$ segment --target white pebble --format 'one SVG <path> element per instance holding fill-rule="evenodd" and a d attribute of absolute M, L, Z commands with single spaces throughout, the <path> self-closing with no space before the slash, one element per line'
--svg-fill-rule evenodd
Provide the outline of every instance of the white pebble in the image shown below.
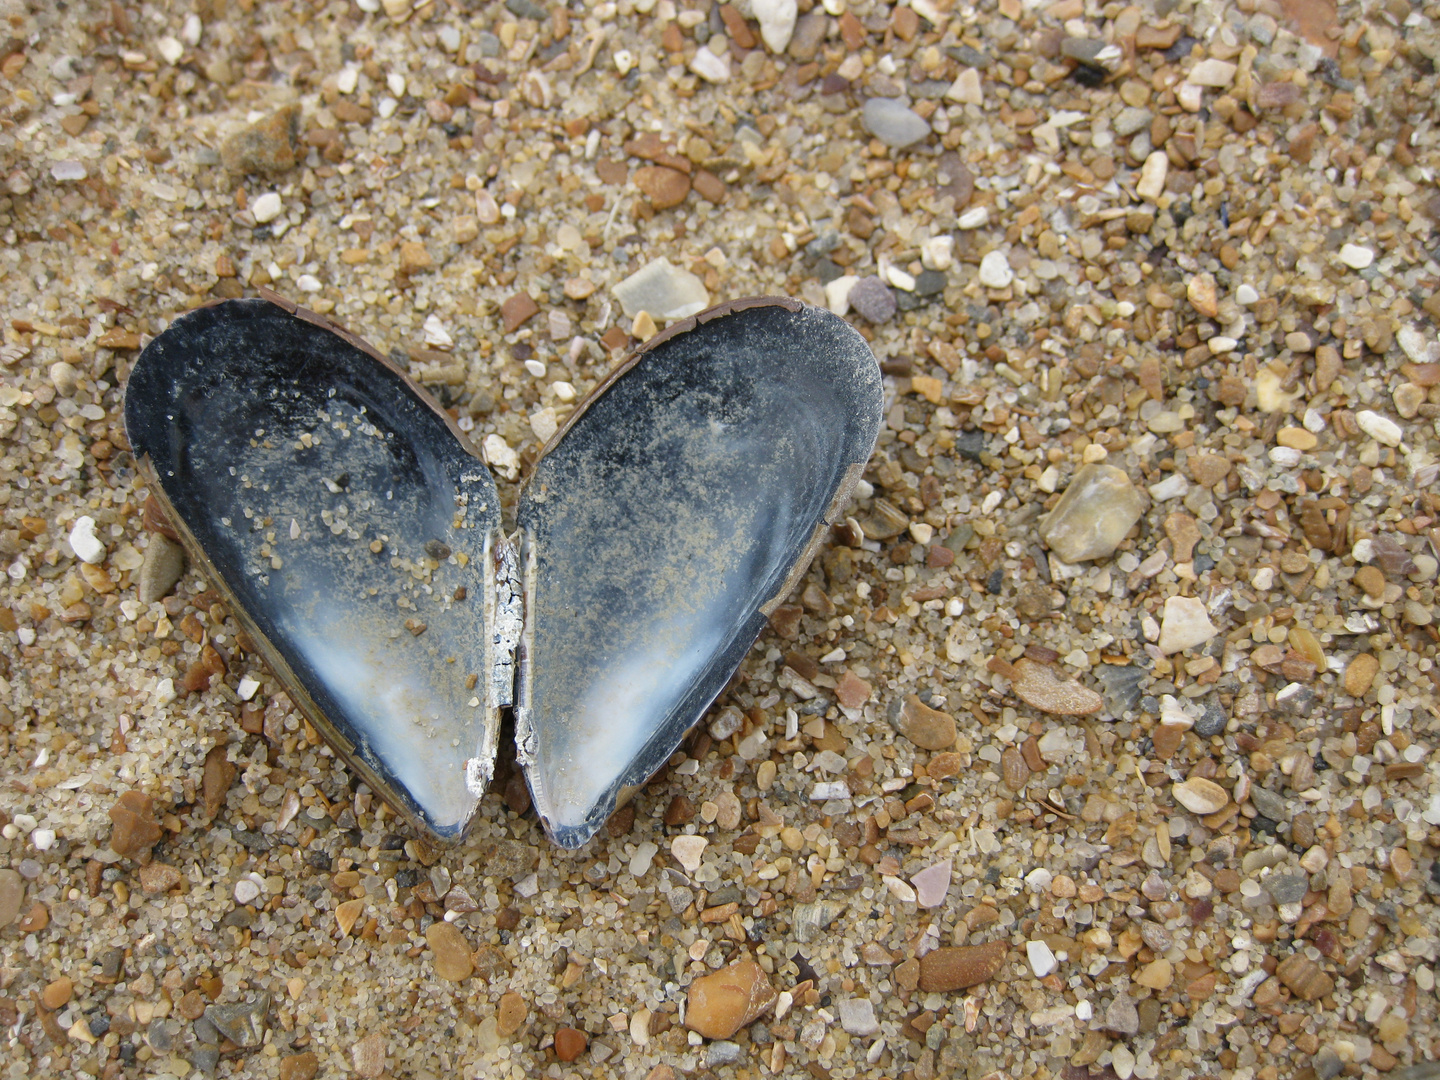
<path fill-rule="evenodd" d="M 1378 442 L 1391 447 L 1398 446 L 1403 439 L 1403 431 L 1394 421 L 1372 410 L 1362 410 L 1356 414 L 1356 420 L 1362 430 Z"/>
<path fill-rule="evenodd" d="M 52 829 L 37 828 L 31 833 L 30 840 L 34 847 L 39 851 L 46 851 L 53 847 L 56 841 L 56 832 Z"/>
<path fill-rule="evenodd" d="M 237 687 L 237 694 L 242 701 L 250 701 L 259 689 L 261 684 L 256 680 L 249 676 L 244 676 L 240 681 Z"/>
<path fill-rule="evenodd" d="M 689 65 L 690 71 L 708 82 L 716 84 L 727 82 L 732 77 L 728 58 L 719 56 L 707 47 L 702 47 L 697 50 Z"/>
<path fill-rule="evenodd" d="M 979 268 L 979 282 L 986 287 L 993 289 L 1004 289 L 1013 282 L 1013 273 L 1003 252 L 994 249 L 982 258 Z"/>
<path fill-rule="evenodd" d="M 546 364 L 542 361 L 534 359 L 529 359 L 524 362 L 524 366 L 530 375 L 537 378 L 543 378 L 547 372 Z"/>
<path fill-rule="evenodd" d="M 321 291 L 322 287 L 322 283 L 314 276 L 309 274 L 302 274 L 296 281 L 296 286 L 300 291 L 308 293 L 315 293 Z"/>
<path fill-rule="evenodd" d="M 156 43 L 156 47 L 161 57 L 166 63 L 175 64 L 180 60 L 184 53 L 184 46 L 182 42 L 169 34 L 160 38 Z"/>
<path fill-rule="evenodd" d="M 1033 940 L 1026 943 L 1027 959 L 1036 978 L 1042 978 L 1053 972 L 1059 964 L 1053 952 L 1046 942 L 1039 940 Z"/>
<path fill-rule="evenodd" d="M 76 520 L 69 534 L 69 543 L 76 556 L 86 563 L 97 564 L 103 562 L 107 554 L 105 546 L 95 533 L 96 523 L 91 516 L 82 516 Z"/>
<path fill-rule="evenodd" d="M 942 236 L 933 237 L 923 242 L 921 246 L 921 257 L 922 265 L 931 270 L 944 271 L 949 269 L 953 262 L 953 249 L 954 239 L 952 235 L 947 234 Z"/>
<path fill-rule="evenodd" d="M 265 224 L 277 218 L 281 213 L 283 204 L 280 195 L 274 192 L 266 192 L 255 199 L 251 205 L 251 212 L 257 224 Z"/>
<path fill-rule="evenodd" d="M 988 208 L 983 206 L 969 208 L 959 216 L 956 223 L 958 230 L 971 230 L 979 228 L 986 224 L 989 219 Z"/>
<path fill-rule="evenodd" d="M 259 884 L 250 877 L 245 877 L 237 881 L 234 887 L 234 896 L 237 903 L 243 905 L 247 905 L 255 901 L 260 896 L 261 890 Z"/>
<path fill-rule="evenodd" d="M 1339 254 L 1340 259 L 1347 266 L 1356 270 L 1362 270 L 1367 268 L 1374 262 L 1374 254 L 1372 250 L 1355 244 L 1346 243 L 1341 248 Z"/>
<path fill-rule="evenodd" d="M 902 903 L 914 903 L 917 899 L 917 894 L 911 885 L 898 877 L 890 876 L 885 876 L 881 879 L 893 896 Z"/>
<path fill-rule="evenodd" d="M 647 873 L 651 866 L 655 855 L 658 851 L 657 845 L 650 841 L 644 841 L 638 845 L 629 865 L 629 871 L 635 878 L 639 879 Z"/>
<path fill-rule="evenodd" d="M 791 39 L 798 17 L 798 0 L 752 0 L 751 9 L 760 26 L 761 34 L 767 48 L 777 56 L 785 51 Z"/>
<path fill-rule="evenodd" d="M 432 314 L 426 318 L 422 328 L 424 339 L 427 345 L 442 349 L 447 349 L 453 346 L 453 339 L 437 315 Z"/>
<path fill-rule="evenodd" d="M 672 854 L 685 871 L 692 873 L 699 869 L 702 861 L 704 852 L 709 842 L 706 838 L 692 835 L 680 835 L 673 839 L 671 845 Z"/>
<path fill-rule="evenodd" d="M 191 13 L 186 19 L 181 30 L 181 38 L 189 45 L 193 47 L 199 45 L 202 37 L 203 24 L 198 14 Z"/>
<path fill-rule="evenodd" d="M 1237 289 L 1235 294 L 1236 302 L 1243 306 L 1250 306 L 1258 302 L 1260 297 L 1258 291 L 1251 285 L 1247 283 L 1242 283 Z"/>
<path fill-rule="evenodd" d="M 342 69 L 336 78 L 336 89 L 343 94 L 353 93 L 358 86 L 359 68 L 353 65 L 349 65 Z"/>
<path fill-rule="evenodd" d="M 1169 160 L 1164 150 L 1157 150 L 1148 155 L 1142 167 L 1139 181 L 1136 186 L 1136 192 L 1141 198 L 1151 201 L 1157 201 L 1163 193 L 1168 175 Z"/>
<path fill-rule="evenodd" d="M 1219 355 L 1235 351 L 1239 341 L 1233 337 L 1217 335 L 1208 339 L 1206 343 L 1212 355 Z"/>
<path fill-rule="evenodd" d="M 88 172 L 82 162 L 75 160 L 62 160 L 54 163 L 51 167 L 50 171 L 53 179 L 61 182 L 82 180 L 86 178 Z"/>

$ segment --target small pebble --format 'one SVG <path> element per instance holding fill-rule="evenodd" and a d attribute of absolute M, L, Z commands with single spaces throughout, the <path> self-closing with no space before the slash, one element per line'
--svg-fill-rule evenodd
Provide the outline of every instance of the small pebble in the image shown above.
<path fill-rule="evenodd" d="M 1058 962 L 1053 952 L 1048 944 L 1041 940 L 1031 940 L 1026 943 L 1026 949 L 1027 959 L 1033 973 L 1038 978 L 1042 978 L 1048 975 L 1057 968 Z"/>
<path fill-rule="evenodd" d="M 729 1039 L 742 1028 L 752 1023 L 772 1008 L 778 996 L 763 969 L 756 962 L 744 960 L 693 981 L 688 990 L 685 1024 L 688 1029 L 710 1039 Z"/>
<path fill-rule="evenodd" d="M 1203 816 L 1213 814 L 1224 808 L 1229 803 L 1229 793 L 1214 781 L 1200 777 L 1193 777 L 1172 786 L 1172 793 L 1176 801 L 1193 813 Z"/>
<path fill-rule="evenodd" d="M 1196 598 L 1172 596 L 1165 602 L 1158 643 L 1160 650 L 1167 655 L 1183 651 L 1205 643 L 1218 633 L 1218 629 L 1213 623 L 1203 602 Z"/>
<path fill-rule="evenodd" d="M 1342 262 L 1351 269 L 1360 270 L 1368 268 L 1374 261 L 1374 253 L 1371 249 L 1346 242 L 1340 249 L 1339 256 Z"/>
<path fill-rule="evenodd" d="M 842 1028 L 849 1034 L 860 1037 L 867 1037 L 877 1034 L 880 1029 L 879 1022 L 876 1016 L 873 1003 L 867 998 L 842 998 L 837 1004 Z"/>
<path fill-rule="evenodd" d="M 1355 415 L 1356 422 L 1365 433 L 1383 445 L 1394 447 L 1399 446 L 1403 438 L 1403 431 L 1398 424 L 1383 415 L 1371 410 L 1360 410 Z"/>
<path fill-rule="evenodd" d="M 871 323 L 883 323 L 889 321 L 896 313 L 897 303 L 891 289 L 878 277 L 872 275 L 855 280 L 849 289 L 846 298 L 850 307 Z"/>
<path fill-rule="evenodd" d="M 933 864 L 916 873 L 911 879 L 918 906 L 926 909 L 936 907 L 943 903 L 948 893 L 952 879 L 953 865 L 949 859 Z"/>
<path fill-rule="evenodd" d="M 672 854 L 685 870 L 692 873 L 700 868 L 704 852 L 709 843 L 708 839 L 699 836 L 684 834 L 675 837 L 671 843 Z"/>
<path fill-rule="evenodd" d="M 994 249 L 981 259 L 978 274 L 980 283 L 988 289 L 1006 289 L 1012 282 L 1014 276 L 1004 253 Z"/>
<path fill-rule="evenodd" d="M 1107 464 L 1088 464 L 1078 471 L 1056 505 L 1040 526 L 1040 538 L 1063 562 L 1072 563 L 1108 558 L 1143 514 L 1144 498 L 1123 470 Z"/>
<path fill-rule="evenodd" d="M 273 192 L 267 192 L 255 198 L 250 204 L 251 213 L 257 224 L 266 224 L 278 218 L 282 210 L 282 200 L 280 194 Z"/>
<path fill-rule="evenodd" d="M 462 982 L 469 978 L 475 969 L 470 947 L 459 927 L 445 920 L 436 920 L 425 930 L 426 942 L 432 951 L 435 974 L 441 979 L 450 982 Z"/>
<path fill-rule="evenodd" d="M 862 109 L 862 122 L 866 131 L 890 147 L 897 149 L 902 149 L 928 137 L 932 133 L 929 123 L 905 105 L 899 98 L 872 98 L 866 101 Z"/>

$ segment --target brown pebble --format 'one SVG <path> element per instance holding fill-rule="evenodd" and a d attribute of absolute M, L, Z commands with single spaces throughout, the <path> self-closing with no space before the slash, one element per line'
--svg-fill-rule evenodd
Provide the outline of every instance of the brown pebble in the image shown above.
<path fill-rule="evenodd" d="M 184 994 L 177 1004 L 177 1009 L 181 1016 L 189 1020 L 199 1019 L 204 1013 L 207 1003 L 203 994 L 197 989 L 192 989 Z"/>
<path fill-rule="evenodd" d="M 141 868 L 139 876 L 141 890 L 147 895 L 153 896 L 163 894 L 181 885 L 184 879 L 180 871 L 172 866 L 157 862 L 153 862 Z"/>
<path fill-rule="evenodd" d="M 700 197 L 713 204 L 717 205 L 724 202 L 728 194 L 728 189 L 724 181 L 714 174 L 701 168 L 695 174 L 692 181 L 693 188 Z"/>
<path fill-rule="evenodd" d="M 109 846 L 116 854 L 129 858 L 137 858 L 146 856 L 162 834 L 161 825 L 154 812 L 154 800 L 147 794 L 133 788 L 123 793 L 108 812 L 113 824 Z"/>
<path fill-rule="evenodd" d="M 1366 564 L 1355 570 L 1354 581 L 1371 599 L 1380 599 L 1384 595 L 1386 583 L 1384 574 L 1378 567 Z"/>
<path fill-rule="evenodd" d="M 207 818 L 213 820 L 224 806 L 227 795 L 236 775 L 236 767 L 228 760 L 226 746 L 218 745 L 211 748 L 206 754 L 202 776 L 202 798 Z"/>
<path fill-rule="evenodd" d="M 512 333 L 540 310 L 536 302 L 528 293 L 520 292 L 511 296 L 502 303 L 500 308 L 503 324 L 503 332 L 507 334 Z"/>
<path fill-rule="evenodd" d="M 983 944 L 938 948 L 920 958 L 918 988 L 924 992 L 946 992 L 968 988 L 989 980 L 999 972 L 1007 956 L 1008 946 L 1002 940 Z"/>
<path fill-rule="evenodd" d="M 1031 771 L 1019 749 L 1011 745 L 1001 755 L 1001 768 L 1002 780 L 1006 787 L 1015 792 L 1021 791 L 1028 783 Z"/>
<path fill-rule="evenodd" d="M 1305 1001 L 1313 1001 L 1332 993 L 1335 981 L 1316 964 L 1302 953 L 1293 953 L 1280 963 L 1275 972 L 1278 977 L 1291 992 Z"/>
<path fill-rule="evenodd" d="M 1071 680 L 1058 677 L 1050 666 L 1023 657 L 1013 664 L 1014 672 L 1012 687 L 1017 696 L 1033 708 L 1052 715 L 1088 715 L 1099 711 L 1103 705 L 1103 697 L 1098 693 Z"/>
<path fill-rule="evenodd" d="M 497 1010 L 497 1030 L 502 1037 L 509 1037 L 519 1030 L 526 1020 L 528 1013 L 528 1007 L 524 998 L 518 993 L 512 991 L 504 994 L 500 999 Z"/>
<path fill-rule="evenodd" d="M 946 779 L 960 775 L 965 767 L 963 756 L 953 752 L 934 753 L 927 766 L 927 773 L 933 779 Z"/>
<path fill-rule="evenodd" d="M 351 1058 L 355 1073 L 359 1076 L 369 1078 L 379 1077 L 384 1074 L 387 1051 L 384 1037 L 377 1033 L 361 1039 L 351 1047 Z"/>
<path fill-rule="evenodd" d="M 54 1011 L 62 1008 L 72 999 L 74 986 L 72 978 L 66 976 L 61 976 L 44 987 L 42 994 L 42 1002 L 45 1008 Z"/>
<path fill-rule="evenodd" d="M 507 808 L 517 815 L 524 815 L 531 806 L 531 798 L 528 786 L 523 776 L 517 772 L 510 777 L 506 782 L 504 790 L 504 800 Z"/>
<path fill-rule="evenodd" d="M 434 265 L 433 260 L 424 244 L 417 241 L 403 241 L 400 246 L 400 270 L 403 275 L 415 275 L 431 269 Z"/>
<path fill-rule="evenodd" d="M 279 1080 L 312 1080 L 317 1075 L 319 1063 L 316 1055 L 312 1052 L 307 1052 L 282 1058 L 279 1067 Z"/>
<path fill-rule="evenodd" d="M 1363 697 L 1370 689 L 1380 667 L 1378 660 L 1372 654 L 1362 653 L 1354 657 L 1347 666 L 1344 675 L 1344 686 L 1346 694 L 1355 698 Z"/>
<path fill-rule="evenodd" d="M 364 908 L 364 899 L 353 899 L 341 903 L 336 907 L 335 912 L 336 921 L 342 937 L 349 935 Z"/>
<path fill-rule="evenodd" d="M 16 925 L 22 934 L 37 933 L 46 929 L 50 922 L 50 911 L 43 902 L 36 902 Z"/>
<path fill-rule="evenodd" d="M 474 971 L 472 955 L 468 944 L 462 932 L 451 923 L 441 920 L 431 924 L 425 931 L 427 941 L 434 955 L 435 974 L 443 980 L 453 982 L 464 982 Z"/>
<path fill-rule="evenodd" d="M 294 168 L 303 156 L 301 140 L 301 108 L 297 103 L 278 110 L 232 135 L 222 143 L 220 154 L 225 167 L 235 173 L 278 174 Z"/>
<path fill-rule="evenodd" d="M 588 1045 L 588 1036 L 583 1032 L 571 1027 L 562 1027 L 555 1032 L 554 1045 L 557 1057 L 563 1062 L 571 1062 L 575 1060 L 584 1052 Z"/>
<path fill-rule="evenodd" d="M 695 808 L 693 802 L 683 794 L 676 794 L 665 809 L 662 821 L 666 826 L 679 826 L 689 823 L 695 817 Z"/>
<path fill-rule="evenodd" d="M 715 973 L 695 979 L 689 986 L 685 1021 L 686 1027 L 706 1038 L 726 1040 L 770 1010 L 778 996 L 762 968 L 750 960 L 735 963 Z"/>
<path fill-rule="evenodd" d="M 634 174 L 635 183 L 656 210 L 663 210 L 676 206 L 683 202 L 691 188 L 691 178 L 682 171 L 662 165 L 648 165 L 637 169 Z"/>
<path fill-rule="evenodd" d="M 633 826 L 635 817 L 635 810 L 633 802 L 621 808 L 611 815 L 606 824 L 606 829 L 609 837 L 616 838 L 626 835 Z"/>
<path fill-rule="evenodd" d="M 910 695 L 899 709 L 895 724 L 901 734 L 922 749 L 935 751 L 946 750 L 954 745 L 957 732 L 956 723 L 950 715 L 929 707 L 916 695 Z"/>
<path fill-rule="evenodd" d="M 847 669 L 837 681 L 836 696 L 841 706 L 848 709 L 857 709 L 864 705 L 869 699 L 872 689 L 870 684 Z"/>

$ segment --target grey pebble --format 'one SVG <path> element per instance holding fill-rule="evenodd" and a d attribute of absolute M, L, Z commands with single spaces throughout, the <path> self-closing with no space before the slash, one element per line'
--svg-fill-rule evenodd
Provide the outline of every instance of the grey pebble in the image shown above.
<path fill-rule="evenodd" d="M 1228 717 L 1223 708 L 1214 702 L 1209 702 L 1205 706 L 1202 716 L 1195 722 L 1194 731 L 1199 735 L 1205 737 L 1211 737 L 1222 734 L 1225 730 L 1228 723 Z"/>
<path fill-rule="evenodd" d="M 1123 1036 L 1133 1036 L 1139 1033 L 1140 1020 L 1134 1000 L 1124 993 L 1120 993 L 1107 1007 L 1104 1019 L 1104 1028 Z"/>
<path fill-rule="evenodd" d="M 1281 796 L 1264 788 L 1252 787 L 1250 794 L 1250 800 L 1261 815 L 1275 822 L 1287 821 L 1290 817 L 1285 799 Z"/>
<path fill-rule="evenodd" d="M 1335 1050 L 1329 1046 L 1324 1046 L 1312 1057 L 1311 1066 L 1319 1080 L 1331 1080 L 1342 1071 L 1343 1063 Z"/>
<path fill-rule="evenodd" d="M 262 1043 L 267 1026 L 267 1016 L 271 1000 L 269 993 L 262 993 L 250 1001 L 237 1004 L 208 1006 L 204 1015 L 221 1034 L 242 1049 L 259 1047 Z"/>
<path fill-rule="evenodd" d="M 709 1045 L 706 1052 L 706 1068 L 715 1068 L 719 1066 L 736 1063 L 744 1058 L 744 1051 L 737 1043 L 730 1041 L 716 1041 Z"/>
<path fill-rule="evenodd" d="M 896 314 L 897 302 L 890 288 L 878 277 L 873 275 L 859 279 L 851 289 L 848 295 L 849 304 L 859 314 L 871 323 L 882 323 L 888 321 Z"/>
<path fill-rule="evenodd" d="M 1263 883 L 1272 900 L 1278 905 L 1297 903 L 1302 900 L 1309 888 L 1309 878 L 1302 874 L 1271 874 Z"/>
<path fill-rule="evenodd" d="M 929 123 L 909 108 L 900 99 L 876 97 L 867 101 L 862 110 L 862 123 L 867 131 L 882 142 L 894 148 L 903 148 L 926 138 L 932 132 Z"/>

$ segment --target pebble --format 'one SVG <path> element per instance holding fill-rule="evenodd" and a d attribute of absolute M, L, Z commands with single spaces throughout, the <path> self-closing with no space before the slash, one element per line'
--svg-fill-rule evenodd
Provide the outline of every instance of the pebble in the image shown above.
<path fill-rule="evenodd" d="M 953 869 L 953 863 L 947 859 L 928 866 L 912 876 L 911 880 L 915 893 L 916 901 L 920 908 L 926 909 L 936 907 L 943 903 L 947 895 L 951 884 Z"/>
<path fill-rule="evenodd" d="M 74 983 L 70 977 L 62 975 L 46 985 L 42 993 L 42 1003 L 46 1009 L 53 1011 L 63 1008 L 71 999 L 73 995 Z"/>
<path fill-rule="evenodd" d="M 1144 511 L 1144 497 L 1123 470 L 1107 464 L 1093 463 L 1081 467 L 1040 528 L 1040 538 L 1064 562 L 1075 563 L 1110 557 Z"/>
<path fill-rule="evenodd" d="M 1172 785 L 1172 794 L 1176 801 L 1192 813 L 1202 816 L 1213 814 L 1224 808 L 1229 803 L 1229 794 L 1223 787 L 1211 780 L 1201 777 L 1192 777 L 1184 781 Z"/>
<path fill-rule="evenodd" d="M 1328 995 L 1334 990 L 1334 980 L 1320 968 L 1318 964 L 1300 952 L 1295 952 L 1281 961 L 1274 973 L 1291 992 L 1304 1001 L 1313 1001 Z"/>
<path fill-rule="evenodd" d="M 684 834 L 675 837 L 671 843 L 671 853 L 686 872 L 693 873 L 700 868 L 705 850 L 709 843 L 708 839 L 699 836 Z"/>
<path fill-rule="evenodd" d="M 460 929 L 452 923 L 442 920 L 437 920 L 427 927 L 425 933 L 427 943 L 432 951 L 435 973 L 440 979 L 450 982 L 462 982 L 469 978 L 474 970 L 473 956 L 468 943 Z"/>
<path fill-rule="evenodd" d="M 584 1052 L 588 1045 L 588 1037 L 584 1032 L 572 1027 L 565 1026 L 558 1029 L 555 1034 L 554 1043 L 557 1058 L 563 1062 L 571 1062 L 575 1060 Z"/>
<path fill-rule="evenodd" d="M 842 998 L 838 1003 L 838 1010 L 842 1028 L 849 1034 L 860 1037 L 867 1037 L 877 1034 L 880 1029 L 879 1022 L 876 1016 L 873 1003 L 867 998 Z"/>
<path fill-rule="evenodd" d="M 528 1016 L 528 1006 L 523 996 L 517 992 L 509 991 L 501 996 L 497 1009 L 497 1030 L 500 1035 L 507 1038 L 519 1031 Z"/>
<path fill-rule="evenodd" d="M 1105 1013 L 1103 1026 L 1108 1030 L 1127 1037 L 1131 1037 L 1139 1033 L 1140 1020 L 1134 999 L 1127 994 L 1121 992 L 1112 1000 Z"/>
<path fill-rule="evenodd" d="M 721 84 L 727 82 L 731 77 L 731 70 L 728 57 L 718 55 L 706 46 L 697 49 L 688 66 L 690 71 L 711 84 Z"/>
<path fill-rule="evenodd" d="M 1333 1080 L 1344 1070 L 1344 1062 L 1335 1049 L 1329 1045 L 1321 1047 L 1312 1057 L 1310 1064 L 1318 1080 Z"/>
<path fill-rule="evenodd" d="M 653 858 L 658 851 L 658 846 L 649 840 L 640 842 L 631 858 L 629 866 L 629 872 L 638 879 L 643 877 L 651 867 Z"/>
<path fill-rule="evenodd" d="M 744 1049 L 737 1043 L 726 1040 L 721 1040 L 710 1044 L 706 1049 L 705 1060 L 706 1067 L 712 1069 L 738 1062 L 745 1058 Z"/>
<path fill-rule="evenodd" d="M 267 1020 L 271 1002 L 270 994 L 262 993 L 243 1003 L 210 1005 L 206 1008 L 204 1017 L 223 1036 L 243 1049 L 258 1048 L 263 1042 L 268 1025 Z"/>
<path fill-rule="evenodd" d="M 220 154 L 223 165 L 232 172 L 271 175 L 285 172 L 295 167 L 303 158 L 305 153 L 301 140 L 302 111 L 298 104 L 292 104 L 275 111 L 231 135 L 221 145 Z"/>
<path fill-rule="evenodd" d="M 281 196 L 274 192 L 266 192 L 255 198 L 250 204 L 250 211 L 257 224 L 266 224 L 276 219 L 280 214 L 283 206 Z"/>
<path fill-rule="evenodd" d="M 896 314 L 897 302 L 891 289 L 877 276 L 871 275 L 854 280 L 846 294 L 846 299 L 850 307 L 868 321 L 875 324 L 887 322 Z"/>
<path fill-rule="evenodd" d="M 1027 960 L 1034 975 L 1038 978 L 1043 978 L 1055 971 L 1058 966 L 1058 962 L 1050 946 L 1044 940 L 1031 940 L 1026 942 L 1026 948 Z"/>
<path fill-rule="evenodd" d="M 1174 970 L 1172 962 L 1162 956 L 1151 962 L 1135 974 L 1134 978 L 1135 984 L 1154 990 L 1162 990 L 1169 987 L 1173 980 Z"/>
<path fill-rule="evenodd" d="M 1151 202 L 1157 202 L 1163 194 L 1168 175 L 1169 161 L 1166 151 L 1158 150 L 1148 155 L 1142 166 L 1139 180 L 1136 184 L 1136 192 L 1141 198 Z"/>
<path fill-rule="evenodd" d="M 1009 287 L 1014 276 L 1006 257 L 1002 251 L 992 250 L 983 257 L 979 266 L 978 276 L 980 283 L 987 288 L 1000 290 Z"/>
<path fill-rule="evenodd" d="M 335 910 L 336 922 L 342 937 L 349 935 L 364 910 L 365 900 L 356 898 L 338 904 Z"/>
<path fill-rule="evenodd" d="M 637 169 L 633 178 L 637 186 L 646 196 L 655 210 L 664 210 L 678 205 L 683 202 L 690 191 L 692 182 L 689 175 L 677 169 L 662 165 L 649 165 Z"/>
<path fill-rule="evenodd" d="M 1235 297 L 1237 303 L 1247 307 L 1252 306 L 1258 302 L 1260 298 L 1258 291 L 1251 285 L 1247 283 L 1242 283 L 1237 287 Z"/>
<path fill-rule="evenodd" d="M 870 684 L 847 669 L 837 682 L 835 690 L 838 703 L 845 709 L 859 709 L 868 701 L 872 690 Z"/>
<path fill-rule="evenodd" d="M 241 905 L 248 905 L 254 902 L 260 896 L 261 890 L 260 886 L 253 878 L 246 876 L 236 882 L 233 892 L 236 902 Z"/>
<path fill-rule="evenodd" d="M 25 884 L 19 873 L 12 868 L 0 869 L 0 928 L 7 926 L 18 918 L 25 899 Z"/>
<path fill-rule="evenodd" d="M 742 960 L 712 974 L 695 979 L 688 989 L 685 1024 L 688 1029 L 710 1039 L 728 1039 L 769 1011 L 774 1005 L 778 995 L 763 969 L 754 961 Z"/>
<path fill-rule="evenodd" d="M 797 23 L 798 11 L 798 0 L 751 0 L 751 10 L 760 27 L 761 37 L 770 52 L 777 55 L 784 53 L 790 43 Z"/>
<path fill-rule="evenodd" d="M 351 1048 L 351 1060 L 354 1072 L 358 1076 L 370 1078 L 380 1077 L 384 1072 L 387 1055 L 386 1043 L 383 1035 L 376 1033 L 367 1036 L 357 1041 Z"/>
<path fill-rule="evenodd" d="M 1237 64 L 1218 59 L 1208 58 L 1196 63 L 1187 75 L 1187 81 L 1197 86 L 1217 88 L 1228 87 L 1234 80 L 1237 70 Z"/>
<path fill-rule="evenodd" d="M 122 857 L 135 858 L 146 856 L 162 834 L 162 828 L 154 812 L 154 801 L 150 796 L 136 789 L 131 789 L 121 794 L 108 813 L 113 825 L 109 845 L 111 850 Z"/>
<path fill-rule="evenodd" d="M 106 547 L 96 534 L 96 523 L 93 517 L 86 515 L 77 518 L 69 533 L 68 539 L 70 546 L 76 557 L 87 564 L 98 565 L 105 560 L 107 553 Z"/>
<path fill-rule="evenodd" d="M 968 67 L 961 70 L 945 94 L 946 98 L 961 104 L 984 105 L 983 87 L 980 73 L 977 69 Z"/>
<path fill-rule="evenodd" d="M 932 950 L 920 958 L 919 989 L 925 992 L 948 992 L 972 987 L 993 978 L 1002 968 L 1008 953 L 1008 947 L 1002 940 L 983 944 L 945 947 Z"/>
<path fill-rule="evenodd" d="M 927 138 L 932 132 L 929 123 L 904 104 L 901 99 L 877 97 L 867 100 L 862 109 L 862 124 L 870 134 L 892 148 L 901 149 Z"/>
<path fill-rule="evenodd" d="M 918 695 L 910 695 L 902 702 L 893 702 L 890 709 L 892 722 L 900 734 L 922 749 L 936 751 L 948 749 L 954 745 L 957 734 L 956 722 L 950 715 L 925 705 Z"/>
<path fill-rule="evenodd" d="M 615 286 L 613 292 L 626 316 L 633 320 L 643 311 L 660 321 L 674 321 L 697 313 L 710 306 L 709 294 L 700 278 L 688 271 L 676 267 L 662 257 L 653 260 Z"/>
<path fill-rule="evenodd" d="M 1165 602 L 1158 643 L 1161 652 L 1168 655 L 1183 651 L 1203 644 L 1215 636 L 1218 630 L 1210 619 L 1204 603 L 1196 598 L 1171 596 Z"/>
<path fill-rule="evenodd" d="M 1398 424 L 1383 415 L 1371 410 L 1360 410 L 1355 415 L 1356 422 L 1365 433 L 1383 445 L 1394 447 L 1399 446 L 1403 438 L 1403 431 Z"/>
<path fill-rule="evenodd" d="M 1013 664 L 1012 688 L 1017 696 L 1033 708 L 1052 715 L 1078 716 L 1089 715 L 1099 711 L 1104 706 L 1104 699 L 1100 694 L 1072 680 L 1059 678 L 1050 665 L 1022 657 Z"/>
<path fill-rule="evenodd" d="M 1344 687 L 1346 694 L 1353 698 L 1362 698 L 1368 693 L 1380 669 L 1379 660 L 1369 653 L 1362 653 L 1355 656 L 1346 667 L 1344 678 Z"/>
<path fill-rule="evenodd" d="M 1373 263 L 1375 256 L 1371 249 L 1346 242 L 1340 249 L 1339 256 L 1342 262 L 1351 269 L 1360 270 L 1366 269 Z"/>

